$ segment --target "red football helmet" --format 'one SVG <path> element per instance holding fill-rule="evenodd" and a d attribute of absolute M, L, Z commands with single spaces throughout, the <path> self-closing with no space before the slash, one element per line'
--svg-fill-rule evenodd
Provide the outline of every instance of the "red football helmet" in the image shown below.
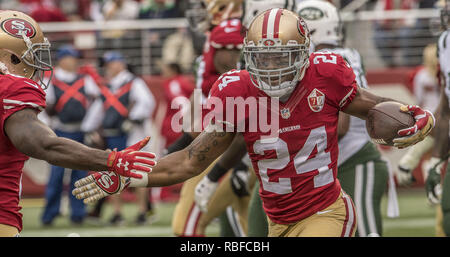
<path fill-rule="evenodd" d="M 241 32 L 242 25 L 240 19 L 232 19 L 223 21 L 211 31 L 210 40 L 211 46 L 217 49 L 223 48 L 232 49 L 234 48 L 238 49 L 242 49 L 243 45 L 244 38 Z"/>

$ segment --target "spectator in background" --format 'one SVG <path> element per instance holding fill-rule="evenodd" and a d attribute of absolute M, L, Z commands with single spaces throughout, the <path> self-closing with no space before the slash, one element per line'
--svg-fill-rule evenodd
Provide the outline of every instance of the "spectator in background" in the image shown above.
<path fill-rule="evenodd" d="M 90 20 L 95 21 L 100 21 L 104 20 L 104 17 L 102 12 L 103 4 L 104 6 L 103 0 L 92 0 L 90 1 L 89 12 L 89 16 Z"/>
<path fill-rule="evenodd" d="M 8 0 L 4 1 L 0 1 L 0 9 L 3 10 L 16 10 L 21 11 L 27 13 L 29 13 L 28 10 L 25 9 L 22 3 L 18 0 Z"/>
<path fill-rule="evenodd" d="M 174 0 L 143 0 L 142 3 L 139 15 L 139 18 L 144 19 L 168 18 L 171 18 L 180 17 L 180 13 L 178 9 L 175 7 L 177 7 Z"/>
<path fill-rule="evenodd" d="M 83 122 L 90 107 L 93 102 L 99 95 L 99 91 L 98 87 L 91 77 L 78 73 L 80 52 L 70 45 L 64 45 L 58 49 L 56 54 L 57 64 L 54 70 L 54 75 L 46 92 L 46 98 L 47 106 L 46 111 L 53 120 L 51 126 L 57 136 L 69 138 L 78 142 L 82 143 L 85 135 L 81 128 Z M 65 168 L 56 166 L 51 166 L 51 171 L 45 194 L 46 202 L 41 220 L 44 225 L 51 225 L 55 217 L 59 215 L 62 192 L 64 188 L 63 179 L 65 172 Z M 71 210 L 70 220 L 75 224 L 81 224 L 86 214 L 84 203 L 80 200 L 76 199 L 70 192 L 74 189 L 74 183 L 87 175 L 87 171 L 72 170 L 71 174 L 70 189 L 69 194 Z"/>
<path fill-rule="evenodd" d="M 134 0 L 107 0 L 102 8 L 103 14 L 105 20 L 130 20 L 138 18 L 139 12 L 139 3 Z"/>
<path fill-rule="evenodd" d="M 64 12 L 68 20 L 72 21 L 89 20 L 90 20 L 89 13 L 92 0 L 58 0 L 60 9 Z"/>
<path fill-rule="evenodd" d="M 386 66 L 391 67 L 399 65 L 398 59 L 399 47 L 399 37 L 397 31 L 400 25 L 398 20 L 376 20 L 374 26 L 375 30 L 374 37 L 374 42 L 382 60 Z M 378 0 L 374 8 L 377 11 L 391 10 L 396 9 L 400 9 L 401 1 L 403 0 Z"/>
<path fill-rule="evenodd" d="M 423 63 L 418 69 L 413 78 L 413 91 L 418 105 L 422 106 L 427 109 L 433 112 L 435 111 L 439 102 L 440 96 L 440 89 L 438 81 L 438 67 L 437 48 L 436 44 L 429 44 L 424 48 L 423 53 Z"/>
<path fill-rule="evenodd" d="M 63 22 L 68 21 L 68 19 L 65 13 L 58 7 L 54 1 L 49 0 L 46 0 L 42 1 L 30 1 L 33 3 L 29 3 L 29 15 L 33 18 L 38 22 Z"/>
<path fill-rule="evenodd" d="M 101 98 L 94 103 L 93 110 L 89 126 L 92 126 L 91 131 L 101 126 L 106 148 L 112 149 L 123 150 L 128 146 L 137 142 L 135 138 L 141 138 L 134 133 L 145 133 L 144 125 L 150 119 L 155 108 L 155 100 L 153 95 L 145 82 L 127 69 L 127 63 L 123 55 L 116 51 L 108 51 L 103 56 L 103 60 L 105 71 L 105 80 L 108 85 L 100 85 Z M 140 224 L 145 223 L 149 213 L 153 214 L 149 200 L 147 188 L 137 190 L 140 213 L 135 221 Z M 121 201 L 119 196 L 111 196 L 114 210 L 114 214 L 110 221 L 111 224 L 118 225 L 124 222 L 121 212 Z M 99 217 L 103 202 L 100 202 L 90 214 L 90 217 Z"/>
<path fill-rule="evenodd" d="M 422 56 L 424 47 L 429 44 L 436 42 L 438 38 L 433 37 L 432 33 L 430 29 L 430 18 L 414 18 L 412 19 L 406 19 L 402 25 L 399 30 L 400 39 L 400 51 L 402 58 L 402 66 L 416 66 L 422 64 Z M 416 9 L 433 8 L 435 4 L 436 0 L 410 0 L 403 4 L 406 8 L 404 9 Z"/>
<path fill-rule="evenodd" d="M 107 0 L 101 7 L 101 15 L 97 19 L 108 21 L 115 20 L 133 20 L 138 18 L 139 14 L 139 3 L 134 0 Z M 101 32 L 102 39 L 99 47 L 108 49 L 115 48 L 113 49 L 123 48 L 126 44 L 127 38 L 134 38 L 138 32 L 133 30 L 105 30 Z"/>
<path fill-rule="evenodd" d="M 388 67 L 397 66 L 415 66 L 420 64 L 423 47 L 429 43 L 436 41 L 431 35 L 429 28 L 429 21 L 424 19 L 407 18 L 403 19 L 390 19 L 380 20 L 375 23 L 375 28 L 374 43 L 379 52 L 382 59 Z M 409 10 L 421 8 L 432 8 L 436 0 L 378 0 L 375 6 L 375 10 Z M 425 41 L 425 43 L 417 44 L 418 41 Z"/>
<path fill-rule="evenodd" d="M 162 63 L 179 63 L 182 69 L 181 73 L 190 72 L 192 71 L 192 66 L 194 61 L 195 55 L 193 43 L 191 36 L 186 28 L 179 28 L 176 32 L 171 34 L 164 40 L 162 52 Z"/>
<path fill-rule="evenodd" d="M 174 0 L 143 0 L 141 6 L 139 17 L 141 19 L 155 19 L 174 18 L 184 16 L 179 14 L 178 6 Z M 166 48 L 163 43 L 168 36 L 174 33 L 176 33 L 176 29 L 170 28 L 154 28 L 149 30 L 147 35 L 145 39 L 147 43 L 157 47 Z M 160 74 L 159 68 L 157 65 L 156 68 L 153 72 L 155 74 Z M 156 58 L 158 63 L 160 60 L 160 56 L 153 56 L 151 58 Z"/>

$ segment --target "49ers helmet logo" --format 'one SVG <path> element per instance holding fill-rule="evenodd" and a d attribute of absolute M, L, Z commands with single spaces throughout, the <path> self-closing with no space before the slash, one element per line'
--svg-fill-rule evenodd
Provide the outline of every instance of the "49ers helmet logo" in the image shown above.
<path fill-rule="evenodd" d="M 11 18 L 6 20 L 1 23 L 1 28 L 6 32 L 12 36 L 19 38 L 23 37 L 22 36 L 22 33 L 25 33 L 26 36 L 30 38 L 34 37 L 36 33 L 35 29 L 31 23 L 25 20 L 16 18 Z"/>
<path fill-rule="evenodd" d="M 306 23 L 300 16 L 298 19 L 298 30 L 300 34 L 306 37 L 309 37 L 309 31 Z"/>
<path fill-rule="evenodd" d="M 264 45 L 267 46 L 274 46 L 275 44 L 274 40 L 270 39 L 265 39 L 263 42 Z"/>

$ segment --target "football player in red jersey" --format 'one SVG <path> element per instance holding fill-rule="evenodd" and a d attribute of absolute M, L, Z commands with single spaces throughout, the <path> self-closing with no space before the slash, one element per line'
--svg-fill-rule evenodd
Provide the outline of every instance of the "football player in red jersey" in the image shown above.
<path fill-rule="evenodd" d="M 173 233 L 178 236 L 203 236 L 207 226 L 212 220 L 220 215 L 227 209 L 227 213 L 232 213 L 231 217 L 240 216 L 237 219 L 233 218 L 231 227 L 237 229 L 229 229 L 240 233 L 233 233 L 239 235 L 246 232 L 246 209 L 239 199 L 233 193 L 229 181 L 223 180 L 228 183 L 217 184 L 217 192 L 214 197 L 218 197 L 222 201 L 217 201 L 206 210 L 196 205 L 194 201 L 194 195 L 195 187 L 208 171 L 204 171 L 200 175 L 186 181 L 183 185 L 178 203 L 173 214 L 172 223 Z M 234 68 L 238 62 L 243 44 L 243 37 L 241 34 L 241 23 L 239 19 L 233 18 L 222 20 L 222 15 L 209 14 L 217 18 L 211 21 L 214 26 L 208 34 L 207 42 L 206 40 L 203 53 L 198 60 L 197 77 L 196 85 L 198 92 L 201 92 L 202 99 L 206 101 L 212 86 L 222 73 Z M 191 132 L 185 131 L 182 137 L 169 147 L 169 153 L 174 151 L 174 149 L 182 149 L 188 145 L 199 133 L 202 128 L 203 124 L 201 119 L 196 119 Z M 203 108 L 200 116 L 207 117 L 210 110 Z M 218 4 L 228 6 L 232 2 L 224 1 L 214 1 Z M 213 2 L 208 6 L 214 10 Z M 191 107 L 194 107 L 199 101 L 192 103 Z M 223 229 L 221 233 L 227 233 L 228 229 Z M 229 205 L 233 206 L 233 212 L 230 209 Z M 188 144 L 179 144 L 184 141 Z M 213 168 L 212 164 L 207 170 Z M 222 218 L 221 222 L 227 223 Z M 222 229 L 229 226 L 223 225 Z M 200 96 L 194 93 L 194 97 Z M 187 136 L 189 139 L 185 140 Z"/>
<path fill-rule="evenodd" d="M 155 163 L 153 159 L 155 154 L 147 152 L 137 152 L 148 143 L 149 137 L 124 151 L 106 151 L 90 148 L 69 139 L 57 137 L 54 132 L 37 118 L 37 114 L 45 108 L 45 95 L 42 77 L 44 72 L 52 70 L 51 64 L 40 57 L 50 57 L 50 44 L 43 34 L 38 24 L 32 18 L 25 14 L 17 11 L 0 11 L 1 26 L 0 31 L 0 38 L 2 45 L 0 52 L 0 123 L 1 127 L 0 140 L 0 236 L 17 236 L 22 229 L 22 216 L 19 204 L 21 188 L 22 169 L 26 160 L 31 157 L 47 161 L 51 164 L 79 170 L 93 170 L 102 171 L 106 170 L 130 177 L 122 187 L 136 180 L 145 179 L 145 175 Z M 108 188 L 111 181 L 109 176 L 103 183 L 104 188 Z M 40 80 L 40 84 L 31 79 Z"/>
<path fill-rule="evenodd" d="M 269 236 L 354 236 L 356 219 L 352 200 L 342 190 L 336 177 L 338 152 L 337 127 L 339 110 L 366 120 L 369 109 L 381 102 L 393 100 L 374 95 L 357 87 L 353 71 L 341 56 L 328 52 L 309 53 L 309 32 L 303 20 L 293 12 L 278 8 L 265 11 L 254 19 L 248 30 L 244 43 L 244 54 L 246 61 L 246 70 L 235 70 L 222 75 L 212 87 L 209 102 L 215 105 L 213 111 L 214 117 L 209 125 L 186 149 L 171 154 L 159 160 L 158 164 L 148 176 L 147 186 L 162 186 L 180 182 L 197 175 L 227 149 L 238 131 L 243 134 L 251 161 L 260 184 L 260 195 L 269 220 Z M 395 140 L 397 147 L 407 147 L 423 139 L 432 129 L 435 120 L 432 114 L 417 107 L 403 106 L 402 110 L 415 117 L 416 125 Z M 98 173 L 77 182 L 73 194 L 88 203 L 103 197 L 109 193 L 99 190 Z M 259 103 L 254 110 L 251 105 L 238 110 L 229 101 L 239 99 Z M 264 114 L 276 115 L 279 124 L 268 129 L 262 125 Z"/>

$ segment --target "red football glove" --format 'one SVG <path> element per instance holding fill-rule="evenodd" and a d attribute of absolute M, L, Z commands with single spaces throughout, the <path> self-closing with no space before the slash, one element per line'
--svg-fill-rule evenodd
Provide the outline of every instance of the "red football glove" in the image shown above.
<path fill-rule="evenodd" d="M 151 137 L 147 137 L 139 142 L 119 152 L 115 151 L 115 150 L 110 153 L 107 161 L 108 171 L 112 171 L 122 176 L 129 177 L 138 178 L 142 178 L 142 175 L 136 173 L 137 171 L 144 172 L 150 172 L 152 167 L 156 165 L 156 161 L 152 160 L 156 157 L 154 153 L 142 151 L 138 151 L 141 149 L 147 144 Z"/>
<path fill-rule="evenodd" d="M 398 135 L 402 137 L 393 140 L 394 146 L 400 148 L 404 148 L 417 143 L 425 138 L 431 131 L 435 125 L 435 119 L 432 113 L 426 110 L 421 109 L 419 106 L 413 105 L 405 105 L 400 107 L 400 111 L 409 113 L 413 116 L 416 122 L 414 126 L 404 129 L 398 131 Z"/>

